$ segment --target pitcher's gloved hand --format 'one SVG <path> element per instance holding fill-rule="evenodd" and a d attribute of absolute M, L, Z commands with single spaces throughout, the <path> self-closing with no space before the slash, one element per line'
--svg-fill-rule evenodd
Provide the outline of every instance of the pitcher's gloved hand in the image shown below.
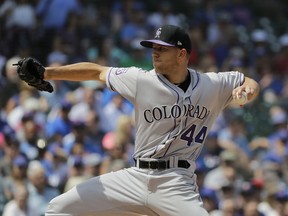
<path fill-rule="evenodd" d="M 38 61 L 31 57 L 27 57 L 29 58 L 24 58 L 19 61 L 13 65 L 17 66 L 17 71 L 19 78 L 25 82 L 29 85 L 35 88 L 40 91 L 45 91 L 50 92 L 50 93 L 54 91 L 53 87 L 49 82 L 44 80 L 44 75 L 45 69 L 43 65 Z"/>

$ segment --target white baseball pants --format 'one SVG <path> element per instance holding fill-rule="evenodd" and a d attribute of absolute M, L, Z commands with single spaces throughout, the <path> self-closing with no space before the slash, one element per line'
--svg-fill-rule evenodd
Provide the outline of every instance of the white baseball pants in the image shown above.
<path fill-rule="evenodd" d="M 180 168 L 175 168 L 161 171 L 145 169 L 141 169 L 133 167 L 115 172 L 109 173 L 96 177 L 90 179 L 78 185 L 67 192 L 51 200 L 47 208 L 45 216 L 128 216 L 132 215 L 163 216 L 208 216 L 207 211 L 203 208 L 203 204 L 199 195 L 196 183 L 196 176 L 190 169 Z"/>

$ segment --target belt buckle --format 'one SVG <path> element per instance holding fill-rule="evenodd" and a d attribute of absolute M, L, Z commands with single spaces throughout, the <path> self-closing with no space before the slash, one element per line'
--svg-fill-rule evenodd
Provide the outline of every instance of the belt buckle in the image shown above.
<path fill-rule="evenodd" d="M 148 163 L 149 165 L 148 164 L 149 169 L 159 169 L 159 161 L 149 161 Z"/>

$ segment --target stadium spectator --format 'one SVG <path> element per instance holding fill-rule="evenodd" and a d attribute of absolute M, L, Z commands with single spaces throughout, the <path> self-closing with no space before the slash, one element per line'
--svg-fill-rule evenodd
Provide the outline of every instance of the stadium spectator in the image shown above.
<path fill-rule="evenodd" d="M 28 184 L 29 200 L 29 204 L 35 211 L 34 213 L 37 215 L 44 215 L 45 212 L 48 204 L 51 199 L 58 195 L 59 195 L 59 190 L 50 186 L 47 181 L 45 170 L 41 163 L 36 160 L 32 160 L 34 161 L 30 161 L 27 172 L 28 180 L 29 180 Z"/>
<path fill-rule="evenodd" d="M 12 166 L 11 175 L 9 175 L 3 178 L 4 192 L 4 194 L 7 200 L 10 200 L 14 198 L 14 194 L 16 186 L 20 184 L 27 185 L 28 180 L 27 179 L 27 169 L 29 162 L 24 156 L 19 154 L 13 159 Z"/>
<path fill-rule="evenodd" d="M 22 184 L 17 184 L 16 186 L 15 184 L 15 189 L 13 193 L 13 199 L 12 199 L 4 206 L 4 210 L 2 216 L 39 216 L 36 209 L 32 209 L 34 208 L 29 204 L 29 193 L 27 189 L 27 186 Z"/>

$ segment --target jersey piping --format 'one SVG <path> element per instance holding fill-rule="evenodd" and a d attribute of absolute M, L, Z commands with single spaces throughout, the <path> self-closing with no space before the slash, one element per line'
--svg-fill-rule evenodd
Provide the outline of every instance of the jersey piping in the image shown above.
<path fill-rule="evenodd" d="M 176 101 L 178 105 L 179 99 L 180 97 L 178 92 L 177 92 L 175 88 L 173 88 L 164 81 L 166 80 L 162 78 L 162 75 L 161 77 L 158 73 L 157 76 L 162 83 L 170 89 L 174 91 L 176 95 L 177 98 Z M 171 138 L 171 135 L 172 131 L 174 131 L 176 127 L 176 119 L 174 119 L 174 125 L 173 130 L 171 130 L 168 135 L 166 139 L 166 140 L 161 143 L 159 143 L 155 149 L 154 153 L 149 157 L 152 157 L 155 153 L 156 155 L 157 150 L 159 145 L 165 143 L 165 141 Z M 169 145 L 168 149 L 169 149 L 172 142 Z M 167 151 L 166 151 L 163 156 L 165 156 Z"/>

